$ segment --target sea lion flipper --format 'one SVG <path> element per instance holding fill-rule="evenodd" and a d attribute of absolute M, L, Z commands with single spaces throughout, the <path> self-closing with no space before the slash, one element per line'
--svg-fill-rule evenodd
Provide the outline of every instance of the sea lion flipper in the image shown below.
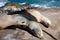
<path fill-rule="evenodd" d="M 44 26 L 48 28 L 51 24 L 51 21 L 46 17 L 42 15 L 41 18 L 41 19 L 40 23 L 44 25 Z"/>
<path fill-rule="evenodd" d="M 35 33 L 33 34 L 39 38 L 42 38 L 43 37 L 43 33 L 41 28 L 39 24 L 39 23 L 32 21 L 34 22 L 30 22 L 29 28 Z"/>

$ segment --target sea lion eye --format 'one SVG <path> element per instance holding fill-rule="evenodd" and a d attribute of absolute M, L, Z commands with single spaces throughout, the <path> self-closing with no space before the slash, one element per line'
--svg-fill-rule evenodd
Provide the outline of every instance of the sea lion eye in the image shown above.
<path fill-rule="evenodd" d="M 26 22 L 21 22 L 24 23 Z"/>

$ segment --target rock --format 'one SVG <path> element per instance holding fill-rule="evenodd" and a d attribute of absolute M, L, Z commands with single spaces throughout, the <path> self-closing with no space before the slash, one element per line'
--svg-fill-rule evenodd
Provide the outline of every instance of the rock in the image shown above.
<path fill-rule="evenodd" d="M 39 39 L 33 36 L 27 32 L 23 30 L 19 29 L 20 30 L 10 30 L 6 29 L 8 30 L 1 30 L 0 33 L 0 40 L 39 40 Z"/>
<path fill-rule="evenodd" d="M 52 22 L 52 26 L 51 26 L 48 28 L 45 27 L 41 25 L 41 26 L 44 31 L 43 30 L 44 38 L 42 40 L 56 40 L 60 40 L 60 21 L 59 23 L 60 19 L 60 9 L 35 9 L 39 11 L 44 15 L 49 18 Z M 26 31 L 22 30 L 18 29 L 20 30 L 13 30 L 9 29 L 11 30 L 0 30 L 0 40 L 41 40 L 41 39 L 38 38 L 32 35 Z M 45 33 L 45 31 L 46 31 L 46 32 Z M 8 39 L 8 38 L 9 38 L 10 39 Z"/>
<path fill-rule="evenodd" d="M 59 23 L 60 19 L 60 8 L 44 8 L 46 9 L 43 8 L 39 9 L 38 9 L 43 15 L 47 17 L 52 21 L 52 25 L 48 28 L 42 28 L 49 33 L 57 39 L 54 40 L 60 40 L 60 21 Z M 50 38 L 50 40 L 51 40 L 51 39 Z"/>

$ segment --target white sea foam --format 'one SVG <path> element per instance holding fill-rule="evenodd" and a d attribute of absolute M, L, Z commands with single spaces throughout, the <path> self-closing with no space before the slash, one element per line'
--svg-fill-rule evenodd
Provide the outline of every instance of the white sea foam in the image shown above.
<path fill-rule="evenodd" d="M 8 3 L 8 0 L 0 0 L 0 7 L 4 6 L 7 1 Z"/>
<path fill-rule="evenodd" d="M 25 2 L 24 3 L 20 3 L 18 4 L 23 5 L 27 3 Z"/>
<path fill-rule="evenodd" d="M 0 7 L 4 6 L 6 2 L 0 2 Z"/>
<path fill-rule="evenodd" d="M 53 0 L 44 4 L 31 4 L 32 7 L 44 8 L 58 8 L 60 7 L 52 6 L 50 5 L 54 5 L 52 4 L 56 2 Z"/>
<path fill-rule="evenodd" d="M 44 8 L 58 8 L 60 7 L 53 6 L 53 3 L 57 2 L 54 0 L 51 1 L 46 3 L 36 4 L 30 4 L 32 8 L 33 7 Z M 0 7 L 3 6 L 4 6 L 4 4 L 8 1 L 4 2 L 0 2 Z M 25 2 L 21 3 L 18 4 L 23 5 L 27 3 Z M 52 5 L 52 6 L 51 7 L 51 5 Z"/>
<path fill-rule="evenodd" d="M 32 8 L 33 7 L 44 8 L 52 8 L 50 7 L 49 7 L 45 4 L 40 4 L 42 5 L 36 4 L 30 4 Z M 27 3 L 25 2 L 24 3 L 20 3 L 18 4 L 23 5 Z"/>
<path fill-rule="evenodd" d="M 55 0 L 53 0 L 44 4 L 43 3 L 41 4 L 30 4 L 32 8 L 33 7 L 44 8 L 60 8 L 52 5 L 54 4 L 52 3 L 55 3 Z M 20 3 L 18 4 L 23 5 L 27 3 L 25 2 L 24 3 Z"/>
<path fill-rule="evenodd" d="M 9 0 L 0 0 L 0 7 L 4 6 L 8 1 Z"/>

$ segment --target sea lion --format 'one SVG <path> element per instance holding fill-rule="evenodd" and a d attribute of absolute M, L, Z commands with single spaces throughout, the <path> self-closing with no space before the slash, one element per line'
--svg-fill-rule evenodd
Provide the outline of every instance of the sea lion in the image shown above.
<path fill-rule="evenodd" d="M 16 3 L 6 3 L 5 7 L 2 8 L 5 10 L 9 10 L 13 12 L 14 11 L 22 11 L 22 13 L 24 9 L 25 11 L 24 12 L 26 13 L 27 17 L 30 17 L 32 19 L 34 18 L 32 17 L 36 18 L 33 20 L 37 20 L 37 22 L 39 22 L 44 25 L 44 26 L 48 28 L 51 24 L 51 22 L 47 17 L 43 16 L 40 12 L 35 9 L 32 8 L 31 10 L 29 7 L 31 5 L 28 5 L 24 4 L 27 6 L 22 6 Z M 33 17 L 27 16 L 29 15 L 28 14 L 28 13 L 33 16 Z M 11 14 L 10 11 L 9 14 Z M 29 8 L 29 9 L 28 10 L 28 8 Z M 14 12 L 14 14 L 15 14 L 15 13 Z M 21 13 L 20 12 L 20 14 L 21 14 Z"/>
<path fill-rule="evenodd" d="M 14 15 L 7 15 L 5 12 L 4 14 L 0 14 L 0 27 L 3 29 L 11 25 L 18 25 L 18 23 L 21 23 L 19 24 L 23 25 L 27 24 L 27 22 L 25 18 L 21 16 L 18 16 L 18 14 Z M 25 24 L 21 24 L 24 22 L 25 22 Z M 24 19 L 24 20 L 23 21 L 23 19 Z M 19 22 L 18 22 L 18 21 L 19 21 Z"/>
<path fill-rule="evenodd" d="M 49 27 L 51 24 L 51 23 L 50 19 L 49 19 L 43 15 L 38 11 L 35 9 L 26 9 L 26 12 L 30 14 L 36 18 L 37 22 L 39 22 L 45 26 L 45 27 Z"/>
<path fill-rule="evenodd" d="M 14 3 L 9 2 L 11 3 L 6 3 L 4 6 L 3 8 L 2 6 L 3 10 L 8 10 L 15 11 L 19 11 L 29 8 L 29 4 L 20 5 L 17 3 L 12 2 Z"/>
<path fill-rule="evenodd" d="M 40 38 L 44 37 L 43 36 L 43 33 L 39 23 L 34 21 L 27 20 L 26 18 L 21 15 L 17 14 L 11 15 L 4 14 L 0 14 L 0 29 L 3 29 L 9 26 L 14 25 L 23 25 L 27 27 L 32 31 L 33 31 L 36 36 Z"/>
<path fill-rule="evenodd" d="M 51 22 L 48 18 L 44 16 L 38 11 L 34 9 L 25 9 L 27 10 L 17 11 L 10 13 L 10 15 L 15 14 L 20 14 L 24 16 L 26 18 L 31 21 L 35 21 L 42 24 L 43 25 L 48 28 L 50 25 L 51 27 Z"/>

